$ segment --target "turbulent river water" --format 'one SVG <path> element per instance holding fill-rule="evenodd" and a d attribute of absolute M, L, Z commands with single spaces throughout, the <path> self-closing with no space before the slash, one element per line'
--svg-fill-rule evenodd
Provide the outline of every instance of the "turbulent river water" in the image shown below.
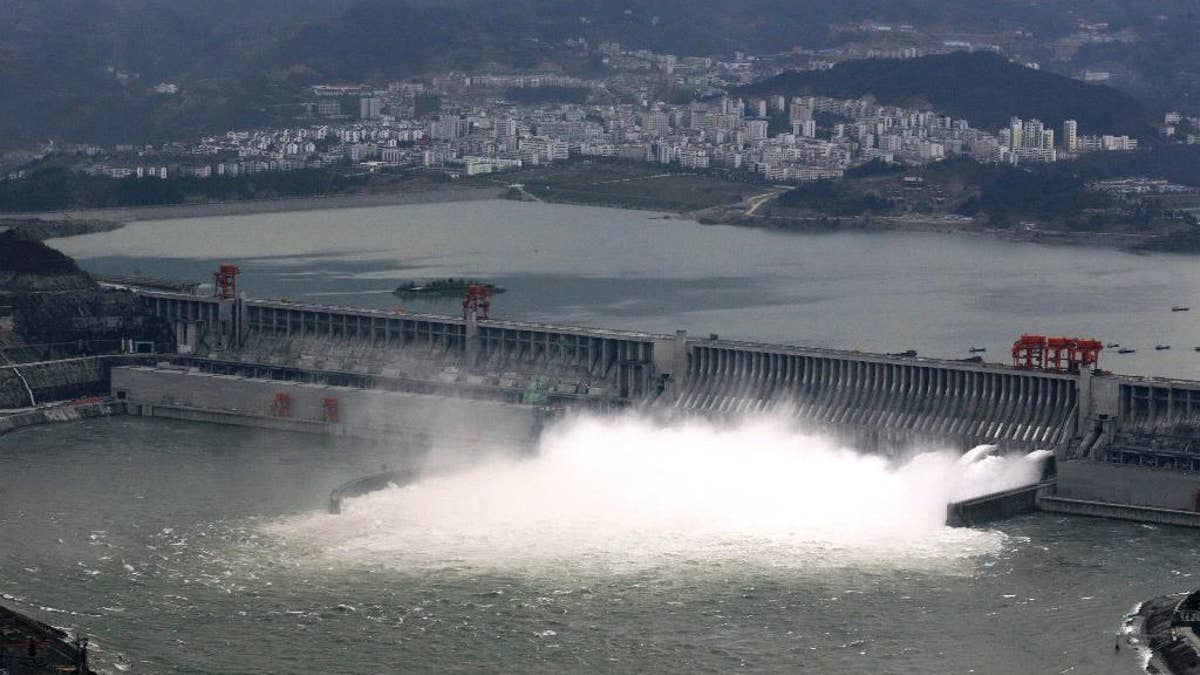
<path fill-rule="evenodd" d="M 1129 650 L 1112 650 L 1123 614 L 1145 597 L 1192 589 L 1198 545 L 1192 531 L 1040 514 L 982 529 L 953 531 L 940 525 L 944 502 L 1022 477 L 1025 458 L 964 460 L 936 451 L 890 461 L 857 454 L 777 420 L 751 420 L 720 428 L 697 423 L 667 427 L 636 418 L 574 419 L 551 431 L 532 458 L 478 457 L 473 467 L 349 502 L 341 517 L 322 512 L 330 488 L 378 468 L 454 456 L 453 448 L 413 448 L 405 438 L 376 444 L 130 417 L 29 429 L 0 438 L 0 602 L 93 635 L 104 670 L 152 673 L 365 672 L 647 672 L 1128 673 L 1139 667 Z M 136 223 L 118 232 L 53 241 L 94 271 L 203 278 L 217 260 L 239 262 L 249 294 L 394 307 L 388 291 L 405 278 L 471 274 L 510 288 L 494 305 L 501 316 L 698 333 L 956 356 L 979 344 L 994 354 L 1019 331 L 1082 333 L 1121 342 L 1198 341 L 1187 314 L 1168 311 L 1197 290 L 1191 259 L 1028 245 L 937 235 L 785 235 L 659 219 L 637 212 L 486 202 Z M 1135 369 L 1194 377 L 1191 349 L 1138 352 Z"/>
<path fill-rule="evenodd" d="M 935 453 L 890 466 L 766 421 L 723 430 L 700 427 L 663 429 L 635 420 L 580 420 L 550 434 L 536 458 L 490 458 L 476 468 L 353 500 L 340 517 L 323 513 L 327 492 L 346 478 L 413 460 L 415 448 L 133 418 L 118 418 L 27 430 L 0 438 L 0 602 L 90 633 L 98 647 L 97 661 L 111 672 L 233 673 L 491 671 L 522 672 L 719 672 L 734 671 L 942 673 L 1134 673 L 1135 658 L 1112 647 L 1123 614 L 1144 597 L 1190 588 L 1198 546 L 1192 531 L 1044 515 L 1019 518 L 988 530 L 944 529 L 938 518 L 945 499 L 1001 465 L 965 467 Z"/>

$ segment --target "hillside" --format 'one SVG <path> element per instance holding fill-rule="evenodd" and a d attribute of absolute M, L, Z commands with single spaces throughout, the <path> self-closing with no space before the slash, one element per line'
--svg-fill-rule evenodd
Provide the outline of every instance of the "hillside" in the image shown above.
<path fill-rule="evenodd" d="M 1048 72 L 1027 68 L 987 52 L 955 52 L 950 54 L 910 59 L 874 59 L 842 63 L 830 70 L 790 72 L 736 90 L 741 96 L 788 95 L 817 95 L 838 98 L 853 98 L 870 95 L 883 104 L 929 107 L 956 118 L 966 118 L 976 127 L 995 128 L 1006 124 L 1011 117 L 1036 118 L 1058 130 L 1065 119 L 1076 119 L 1081 133 L 1102 133 L 1125 134 L 1148 140 L 1153 137 L 1150 112 L 1134 98 L 1110 87 L 1092 85 Z"/>
<path fill-rule="evenodd" d="M 16 294 L 33 291 L 98 290 L 96 283 L 74 263 L 71 258 L 22 233 L 11 231 L 0 232 L 0 294 Z"/>
<path fill-rule="evenodd" d="M 30 361 L 118 351 L 122 338 L 134 337 L 158 342 L 165 347 L 173 343 L 171 327 L 163 320 L 145 313 L 139 300 L 129 292 L 103 289 L 68 256 L 20 232 L 0 231 L 0 328 L 0 350 L 5 358 L 17 361 Z"/>
<path fill-rule="evenodd" d="M 1197 14 L 1177 0 L 1144 0 L 1133 6 L 1119 0 L 1062 0 L 1053 3 L 1022 0 L 964 3 L 953 0 L 806 0 L 627 0 L 621 3 L 587 0 L 9 0 L 0 7 L 0 149 L 57 138 L 79 142 L 124 142 L 157 141 L 274 122 L 309 83 L 336 81 L 380 81 L 452 69 L 477 70 L 544 69 L 591 75 L 605 70 L 600 56 L 562 48 L 564 39 L 617 40 L 626 46 L 682 55 L 727 55 L 739 50 L 761 54 L 858 45 L 888 47 L 939 44 L 944 34 L 1004 35 L 1007 49 L 1042 61 L 1047 69 L 1074 73 L 1093 66 L 1128 74 L 1119 82 L 1157 100 L 1192 109 L 1197 96 L 1195 27 Z M 1094 42 L 1072 52 L 1055 47 L 1055 39 L 1068 37 L 1084 15 L 1137 35 L 1132 42 Z M 1098 122 L 1143 121 L 1124 98 L 1097 98 Z M 1054 101 L 1061 80 L 1047 80 L 1024 98 L 1047 105 L 1042 119 L 1057 119 Z M 976 91 L 977 105 L 963 107 L 985 121 L 989 109 L 1011 107 L 1003 97 Z M 907 99 L 915 93 L 904 87 L 926 80 L 899 77 L 894 92 L 872 81 L 872 89 Z M 870 30 L 872 22 L 914 26 L 911 30 L 882 33 Z M 173 97 L 151 91 L 161 81 L 180 85 Z M 935 94 L 944 73 L 930 73 L 936 79 L 928 85 Z"/>
<path fill-rule="evenodd" d="M 836 182 L 826 181 L 799 185 L 759 210 L 758 214 L 781 221 L 815 221 L 830 226 L 861 227 L 873 220 L 912 227 L 915 223 L 934 223 L 937 228 L 976 230 L 983 227 L 1020 236 L 1051 232 L 1085 243 L 1109 243 L 1149 245 L 1175 251 L 1198 250 L 1193 241 L 1200 239 L 1195 219 L 1163 207 L 1153 198 L 1123 200 L 1087 186 L 1097 178 L 1132 175 L 1129 169 L 1144 168 L 1147 176 L 1160 176 L 1155 166 L 1195 164 L 1200 150 L 1185 158 L 1175 147 L 1136 153 L 1096 153 L 1084 160 L 1021 167 L 999 164 L 982 164 L 966 158 L 956 158 L 924 166 L 904 169 L 883 164 L 867 165 Z M 1182 171 L 1177 178 L 1200 184 L 1200 174 Z"/>

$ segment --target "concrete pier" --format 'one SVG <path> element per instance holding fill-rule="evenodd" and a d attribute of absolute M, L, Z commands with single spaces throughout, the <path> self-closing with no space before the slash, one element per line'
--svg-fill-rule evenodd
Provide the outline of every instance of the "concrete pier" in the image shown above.
<path fill-rule="evenodd" d="M 1037 507 L 1037 494 L 1042 488 L 1039 484 L 996 493 L 964 501 L 951 503 L 947 507 L 946 524 L 953 527 L 973 527 L 1035 511 Z"/>
<path fill-rule="evenodd" d="M 86 638 L 73 638 L 64 631 L 0 605 L 0 672 L 27 675 L 46 675 L 66 673 L 81 675 L 96 675 L 88 666 L 88 642 Z"/>

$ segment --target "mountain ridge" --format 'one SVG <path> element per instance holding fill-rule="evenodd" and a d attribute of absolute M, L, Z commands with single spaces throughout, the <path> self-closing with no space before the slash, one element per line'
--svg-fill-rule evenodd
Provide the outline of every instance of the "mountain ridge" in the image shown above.
<path fill-rule="evenodd" d="M 993 53 L 957 51 L 948 54 L 906 59 L 871 59 L 841 63 L 829 70 L 788 72 L 734 91 L 743 96 L 788 95 L 816 95 L 837 98 L 856 98 L 871 95 L 881 104 L 928 106 L 940 113 L 969 120 L 973 126 L 995 129 L 1006 124 L 1012 116 L 1041 119 L 1049 128 L 1061 130 L 1064 119 L 1076 119 L 1081 134 L 1127 134 L 1146 141 L 1155 137 L 1150 111 L 1136 99 L 1110 87 L 1091 84 L 1019 65 Z"/>

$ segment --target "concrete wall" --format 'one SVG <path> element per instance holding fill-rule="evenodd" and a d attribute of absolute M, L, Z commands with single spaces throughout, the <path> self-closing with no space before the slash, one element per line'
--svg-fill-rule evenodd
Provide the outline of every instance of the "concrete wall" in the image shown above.
<path fill-rule="evenodd" d="M 227 360 L 370 374 L 455 384 L 485 384 L 519 391 L 661 406 L 698 414 L 731 414 L 778 410 L 832 429 L 863 429 L 884 438 L 939 441 L 962 445 L 988 442 L 1019 448 L 1056 448 L 1064 459 L 1083 452 L 1079 445 L 1095 446 L 1101 416 L 1111 429 L 1157 430 L 1182 424 L 1200 427 L 1200 382 L 1024 370 L 1007 366 L 757 343 L 498 320 L 480 321 L 470 336 L 462 318 L 252 299 L 228 300 L 144 289 L 139 292 L 155 314 L 178 323 L 184 344 Z"/>
<path fill-rule="evenodd" d="M 1195 512 L 1200 491 L 1200 474 L 1169 470 L 1082 460 L 1057 463 L 1057 487 L 1056 496 L 1071 499 L 1120 503 Z"/>
<path fill-rule="evenodd" d="M 1119 382 L 1119 426 L 1120 430 L 1152 431 L 1182 424 L 1193 426 L 1200 426 L 1200 382 L 1149 378 L 1122 378 Z"/>
<path fill-rule="evenodd" d="M 1017 515 L 1034 511 L 1036 507 L 1036 498 L 1039 488 L 1037 484 L 959 502 L 954 502 L 947 505 L 946 524 L 953 527 L 973 527 L 997 520 L 1005 519 Z"/>
<path fill-rule="evenodd" d="M 137 406 L 148 406 L 151 413 L 156 409 L 196 412 L 189 419 L 222 421 L 210 413 L 223 415 L 233 422 L 236 416 L 280 422 L 261 426 L 352 434 L 360 430 L 372 432 L 364 435 L 409 434 L 429 434 L 466 443 L 524 445 L 532 442 L 536 433 L 536 409 L 530 406 L 482 401 L 471 401 L 428 395 L 244 378 L 237 376 L 207 374 L 178 369 L 132 366 L 112 369 L 112 395 L 129 403 L 130 412 L 138 412 Z M 326 399 L 337 402 L 337 421 L 330 421 Z M 286 406 L 277 396 L 286 395 Z"/>

